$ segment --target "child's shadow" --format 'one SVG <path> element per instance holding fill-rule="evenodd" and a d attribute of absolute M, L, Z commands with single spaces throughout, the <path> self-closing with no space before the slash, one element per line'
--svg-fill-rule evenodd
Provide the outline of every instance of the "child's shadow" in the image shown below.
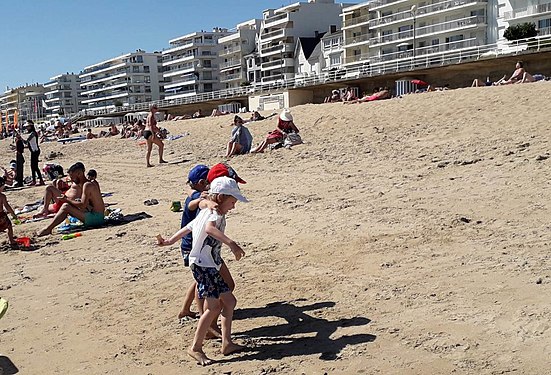
<path fill-rule="evenodd" d="M 9 358 L 4 356 L 0 356 L 0 374 L 5 375 L 11 375 L 16 374 L 18 373 L 18 369 Z"/>
<path fill-rule="evenodd" d="M 366 325 L 371 321 L 364 317 L 347 318 L 334 321 L 308 315 L 304 312 L 336 306 L 334 302 L 322 302 L 304 306 L 296 306 L 287 302 L 274 302 L 262 308 L 252 308 L 235 310 L 234 320 L 250 318 L 275 316 L 286 320 L 287 324 L 255 328 L 248 331 L 236 333 L 236 336 L 245 336 L 259 339 L 260 344 L 248 349 L 246 354 L 230 359 L 226 362 L 250 360 L 281 359 L 286 357 L 295 356 L 318 354 L 320 359 L 327 360 L 336 359 L 340 351 L 348 345 L 353 345 L 375 341 L 376 336 L 369 334 L 358 334 L 331 339 L 331 335 L 336 332 L 339 327 L 359 326 Z M 305 335 L 311 334 L 305 337 L 295 337 L 299 335 Z"/>

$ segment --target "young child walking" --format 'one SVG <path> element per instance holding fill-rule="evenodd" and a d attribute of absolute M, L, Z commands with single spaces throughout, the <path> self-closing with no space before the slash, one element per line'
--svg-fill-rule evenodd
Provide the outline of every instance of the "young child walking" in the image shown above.
<path fill-rule="evenodd" d="M 158 234 L 157 239 L 159 246 L 165 246 L 173 244 L 187 234 L 192 233 L 193 237 L 192 249 L 189 255 L 190 268 L 197 283 L 198 297 L 204 299 L 204 312 L 200 317 L 192 345 L 188 350 L 188 354 L 196 360 L 200 365 L 207 365 L 213 362 L 205 354 L 202 347 L 207 332 L 212 322 L 216 316 L 221 315 L 222 340 L 222 354 L 228 355 L 244 348 L 231 340 L 231 328 L 233 316 L 233 312 L 237 302 L 235 297 L 220 273 L 222 263 L 221 252 L 222 243 L 226 244 L 234 255 L 236 260 L 240 260 L 245 254 L 242 248 L 234 241 L 224 234 L 226 223 L 225 214 L 234 208 L 237 201 L 247 202 L 246 198 L 241 194 L 236 181 L 228 177 L 218 177 L 211 182 L 207 199 L 218 203 L 217 210 L 203 209 L 196 218 L 173 235 L 167 241 Z"/>
<path fill-rule="evenodd" d="M 7 215 L 6 211 L 10 213 L 15 221 L 17 217 L 12 207 L 8 204 L 7 198 L 3 192 L 5 187 L 5 179 L 2 177 L 0 177 L 0 232 L 7 231 L 9 242 L 12 247 L 16 246 L 16 242 L 13 235 L 13 229 L 12 224 Z"/>

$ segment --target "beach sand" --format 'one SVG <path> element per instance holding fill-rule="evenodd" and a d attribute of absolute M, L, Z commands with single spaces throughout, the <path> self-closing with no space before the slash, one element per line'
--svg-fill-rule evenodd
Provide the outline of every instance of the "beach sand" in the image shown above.
<path fill-rule="evenodd" d="M 179 228 L 181 214 L 169 211 L 172 200 L 185 200 L 187 172 L 197 163 L 213 164 L 223 161 L 233 116 L 159 123 L 173 134 L 189 134 L 166 144 L 166 159 L 174 163 L 145 169 L 145 148 L 136 141 L 112 138 L 65 145 L 42 143 L 42 158 L 52 150 L 64 155 L 54 160 L 67 168 L 77 160 L 98 171 L 102 190 L 114 194 L 104 200 L 130 214 L 145 211 L 154 217 L 125 225 L 82 232 L 82 237 L 62 242 L 59 234 L 38 240 L 36 252 L 0 250 L 0 296 L 10 301 L 10 308 L 0 323 L 0 355 L 14 364 L 21 374 L 170 374 L 192 373 L 225 374 L 506 374 L 547 374 L 551 355 L 551 232 L 550 228 L 551 176 L 550 83 L 539 83 L 504 87 L 472 88 L 412 95 L 402 98 L 359 105 L 330 104 L 301 106 L 291 109 L 306 144 L 256 155 L 239 156 L 229 162 L 247 182 L 241 190 L 252 202 L 238 205 L 227 216 L 227 234 L 242 245 L 248 256 L 236 263 L 226 247 L 222 251 L 237 285 L 235 293 L 238 303 L 233 330 L 237 342 L 250 346 L 247 352 L 223 357 L 219 341 L 207 341 L 204 351 L 218 362 L 205 369 L 194 364 L 184 351 L 191 342 L 196 322 L 178 323 L 177 318 L 184 292 L 192 280 L 191 272 L 183 267 L 179 247 L 156 248 L 155 234 L 169 235 Z M 37 187 L 6 193 L 13 207 L 38 199 L 44 189 Z M 247 125 L 257 141 L 276 125 L 274 118 Z M 15 226 L 16 236 L 30 235 L 45 224 L 41 222 Z M 13 155 L 6 140 L 0 143 L 0 165 L 6 166 Z M 161 204 L 146 207 L 143 200 L 156 198 Z M 26 174 L 31 172 L 27 155 Z M 156 149 L 151 161 L 157 163 Z"/>

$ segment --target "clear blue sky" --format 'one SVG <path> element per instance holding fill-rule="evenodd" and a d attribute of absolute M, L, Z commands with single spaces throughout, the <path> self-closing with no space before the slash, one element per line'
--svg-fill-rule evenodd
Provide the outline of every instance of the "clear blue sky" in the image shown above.
<path fill-rule="evenodd" d="M 220 27 L 233 28 L 238 23 L 254 18 L 261 18 L 263 10 L 291 4 L 299 1 L 281 0 L 59 0 L 6 0 L 1 2 L 0 31 L 0 93 L 4 92 L 7 86 L 14 87 L 30 83 L 45 83 L 53 76 L 67 72 L 79 73 L 84 67 L 140 48 L 149 52 L 166 48 L 170 39 L 192 32 Z M 347 1 L 356 3 L 360 1 Z"/>

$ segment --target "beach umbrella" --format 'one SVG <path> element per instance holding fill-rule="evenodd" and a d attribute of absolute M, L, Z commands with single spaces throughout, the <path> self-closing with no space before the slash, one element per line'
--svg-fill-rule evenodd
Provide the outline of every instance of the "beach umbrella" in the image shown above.
<path fill-rule="evenodd" d="M 419 86 L 428 86 L 428 83 L 427 83 L 423 81 L 418 79 L 413 79 L 415 80 L 411 80 L 411 83 L 415 84 Z"/>
<path fill-rule="evenodd" d="M 14 126 L 17 130 L 18 128 L 18 112 L 16 109 L 14 112 Z"/>

